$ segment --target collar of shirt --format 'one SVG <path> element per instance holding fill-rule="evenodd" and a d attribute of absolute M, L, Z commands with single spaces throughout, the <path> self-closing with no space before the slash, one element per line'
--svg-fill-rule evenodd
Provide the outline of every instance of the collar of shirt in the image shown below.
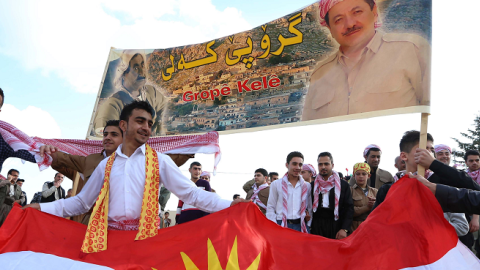
<path fill-rule="evenodd" d="M 143 145 L 142 145 L 136 149 L 132 155 L 132 156 L 135 155 L 140 154 L 145 155 L 146 148 L 144 143 Z M 120 144 L 117 148 L 116 152 L 117 156 L 123 157 L 128 159 L 129 157 L 122 153 L 124 152 L 122 152 L 123 144 Z"/>
<path fill-rule="evenodd" d="M 123 84 L 123 80 L 122 83 L 122 88 L 118 91 L 122 91 L 126 93 L 132 97 L 132 99 L 142 101 L 146 101 L 146 95 L 145 86 L 140 89 L 139 91 L 139 95 L 136 97 L 135 97 L 127 90 Z"/>
<path fill-rule="evenodd" d="M 369 50 L 373 52 L 373 53 L 377 53 L 379 49 L 382 42 L 382 38 L 383 34 L 382 34 L 377 31 L 376 32 L 373 37 L 366 46 L 365 45 L 364 51 L 362 54 L 362 58 Z M 337 55 L 337 60 L 339 64 L 345 65 L 345 60 L 343 59 L 347 58 L 348 59 L 350 57 L 346 56 L 339 48 Z"/>

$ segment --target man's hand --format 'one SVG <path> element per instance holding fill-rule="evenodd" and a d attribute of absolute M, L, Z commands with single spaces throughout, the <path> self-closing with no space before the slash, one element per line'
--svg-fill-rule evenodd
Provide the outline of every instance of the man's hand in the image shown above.
<path fill-rule="evenodd" d="M 368 201 L 369 199 L 367 206 L 370 210 L 372 209 L 375 203 L 376 199 L 372 197 L 368 197 Z"/>
<path fill-rule="evenodd" d="M 43 157 L 44 157 L 45 154 L 51 155 L 56 152 L 59 151 L 58 148 L 51 145 L 44 145 L 42 146 L 41 146 L 39 150 L 40 150 L 40 156 Z"/>
<path fill-rule="evenodd" d="M 41 211 L 41 208 L 39 203 L 32 203 L 34 204 L 29 204 L 21 208 L 23 210 L 25 210 L 27 208 L 31 208 Z"/>
<path fill-rule="evenodd" d="M 475 232 L 479 230 L 479 219 L 478 215 L 473 215 L 473 217 L 469 224 L 470 230 L 471 233 Z"/>
<path fill-rule="evenodd" d="M 232 202 L 230 206 L 233 206 L 239 203 L 244 203 L 253 202 L 250 200 L 246 200 L 242 198 L 238 198 L 233 201 Z"/>
<path fill-rule="evenodd" d="M 347 237 L 347 232 L 346 234 L 345 230 L 342 229 L 338 231 L 336 235 L 336 239 L 342 239 Z"/>
<path fill-rule="evenodd" d="M 61 184 L 61 181 L 54 181 L 54 183 L 53 183 L 56 188 L 59 188 Z"/>
<path fill-rule="evenodd" d="M 431 152 L 425 149 L 417 148 L 414 157 L 414 159 L 416 163 L 422 166 L 426 169 L 428 169 L 431 165 L 434 160 L 434 158 Z"/>
<path fill-rule="evenodd" d="M 306 210 L 305 222 L 307 222 L 311 219 L 310 212 L 309 214 L 308 210 Z"/>
<path fill-rule="evenodd" d="M 419 181 L 432 191 L 432 192 L 435 196 L 436 188 L 436 184 L 432 183 L 426 179 L 422 176 L 418 175 L 414 175 L 411 173 L 410 172 L 408 177 L 417 179 Z"/>

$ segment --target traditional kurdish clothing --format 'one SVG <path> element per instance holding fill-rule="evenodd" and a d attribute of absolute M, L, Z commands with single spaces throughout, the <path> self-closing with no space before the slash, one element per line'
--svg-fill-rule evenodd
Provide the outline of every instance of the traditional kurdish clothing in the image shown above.
<path fill-rule="evenodd" d="M 333 239 L 335 239 L 337 232 L 341 229 L 349 231 L 351 227 L 354 209 L 350 189 L 348 183 L 341 180 L 337 172 L 333 170 L 333 174 L 325 181 L 321 175 L 317 175 L 315 181 L 311 183 L 312 187 L 313 211 L 311 233 Z"/>
<path fill-rule="evenodd" d="M 269 185 L 266 183 L 263 184 L 259 186 L 258 188 L 256 184 L 255 184 L 252 186 L 253 192 L 251 197 L 246 199 L 251 199 L 253 203 L 260 207 L 261 210 L 265 215 L 267 207 L 266 205 L 268 202 L 268 195 L 267 198 L 267 202 L 264 203 L 260 198 L 259 194 L 262 190 L 266 190 L 266 192 L 269 192 Z"/>
<path fill-rule="evenodd" d="M 313 165 L 309 164 L 304 164 L 302 168 L 302 170 L 309 171 L 312 173 L 312 179 L 316 178 L 317 176 L 316 171 Z"/>
<path fill-rule="evenodd" d="M 434 148 L 435 153 L 437 153 L 441 151 L 447 150 L 447 151 L 451 153 L 450 154 L 452 153 L 452 149 L 448 146 L 443 144 L 437 144 L 439 145 L 435 145 Z"/>
<path fill-rule="evenodd" d="M 283 227 L 291 228 L 305 233 L 308 232 L 307 225 L 308 227 L 312 220 L 305 222 L 306 211 L 312 214 L 311 209 L 310 186 L 300 175 L 299 180 L 294 187 L 288 180 L 288 172 L 283 177 L 283 178 L 271 183 L 267 207 L 267 212 L 266 214 L 267 218 Z"/>
<path fill-rule="evenodd" d="M 54 202 L 41 204 L 41 210 L 54 215 L 66 217 L 82 214 L 89 210 L 98 198 L 94 211 L 98 213 L 97 220 L 102 230 L 108 226 L 122 229 L 135 227 L 134 229 L 139 230 L 136 239 L 140 240 L 155 234 L 158 212 L 158 190 L 160 182 L 180 199 L 205 211 L 212 212 L 219 211 L 230 206 L 231 201 L 221 199 L 218 195 L 200 190 L 196 187 L 192 181 L 186 178 L 172 160 L 168 156 L 155 152 L 148 155 L 146 144 L 138 147 L 130 157 L 122 153 L 122 144 L 116 150 L 111 168 L 107 168 L 107 163 L 113 159 L 104 159 L 95 170 L 81 192 L 76 196 L 66 199 L 58 200 Z M 89 227 L 89 231 L 96 225 L 92 223 Z M 98 245 L 97 249 L 107 248 Z M 157 157 L 148 157 L 156 153 Z M 150 207 L 150 212 L 147 213 L 146 209 Z"/>
<path fill-rule="evenodd" d="M 480 170 L 472 171 L 471 170 L 467 168 L 465 171 L 466 171 L 471 178 L 475 181 L 480 184 Z"/>
<path fill-rule="evenodd" d="M 330 9 L 337 4 L 343 1 L 344 0 L 321 0 L 319 3 L 319 12 L 320 18 L 319 20 L 321 25 L 323 26 L 327 26 L 327 21 L 326 23 L 325 18 Z M 375 28 L 377 28 L 381 27 L 382 23 L 380 21 L 380 16 L 378 16 L 378 20 L 375 23 Z"/>
<path fill-rule="evenodd" d="M 8 215 L 11 210 L 15 200 L 21 200 L 25 198 L 20 187 L 16 184 L 12 184 L 7 180 L 0 180 L 0 226 L 2 226 Z"/>

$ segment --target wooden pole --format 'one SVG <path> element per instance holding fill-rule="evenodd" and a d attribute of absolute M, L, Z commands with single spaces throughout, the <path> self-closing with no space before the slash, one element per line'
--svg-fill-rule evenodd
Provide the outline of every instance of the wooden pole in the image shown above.
<path fill-rule="evenodd" d="M 429 114 L 427 113 L 422 113 L 421 116 L 421 124 L 420 133 L 419 148 L 424 149 L 426 149 L 427 143 L 427 136 L 428 122 L 428 118 Z M 418 175 L 423 176 L 424 176 L 425 172 L 425 168 L 423 166 L 419 165 L 418 166 L 417 171 Z"/>
<path fill-rule="evenodd" d="M 76 192 L 77 190 L 80 177 L 80 175 L 76 170 L 73 182 L 72 193 L 72 197 L 76 195 Z"/>

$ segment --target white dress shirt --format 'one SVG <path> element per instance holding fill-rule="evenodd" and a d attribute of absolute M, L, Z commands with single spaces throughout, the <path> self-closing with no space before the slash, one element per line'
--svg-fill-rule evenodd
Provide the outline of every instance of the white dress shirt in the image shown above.
<path fill-rule="evenodd" d="M 116 157 L 110 175 L 110 186 L 108 220 L 113 221 L 130 220 L 139 218 L 140 216 L 145 184 L 145 144 L 138 148 L 129 158 L 121 152 L 122 144 L 116 149 Z M 160 182 L 181 200 L 202 210 L 208 212 L 215 212 L 230 207 L 231 201 L 222 199 L 215 193 L 207 192 L 198 188 L 195 184 L 181 173 L 178 167 L 169 156 L 157 152 L 158 156 L 159 166 Z M 87 212 L 94 204 L 99 194 L 104 181 L 105 168 L 108 159 L 104 159 L 97 167 L 80 193 L 76 196 L 66 199 L 61 199 L 53 202 L 41 204 L 41 211 L 55 215 L 64 217 L 75 216 Z"/>
<path fill-rule="evenodd" d="M 287 204 L 287 219 L 297 219 L 301 218 L 301 196 L 302 192 L 301 185 L 302 180 L 307 186 L 307 210 L 312 216 L 311 185 L 307 182 L 305 182 L 302 177 L 301 180 L 297 183 L 295 187 L 289 182 L 287 182 L 288 191 Z M 270 220 L 276 223 L 278 220 L 282 220 L 283 214 L 283 199 L 282 180 L 281 178 L 271 183 L 270 187 L 270 191 L 268 200 L 267 207 L 266 217 Z M 312 218 L 307 222 L 307 226 L 311 226 Z"/>

